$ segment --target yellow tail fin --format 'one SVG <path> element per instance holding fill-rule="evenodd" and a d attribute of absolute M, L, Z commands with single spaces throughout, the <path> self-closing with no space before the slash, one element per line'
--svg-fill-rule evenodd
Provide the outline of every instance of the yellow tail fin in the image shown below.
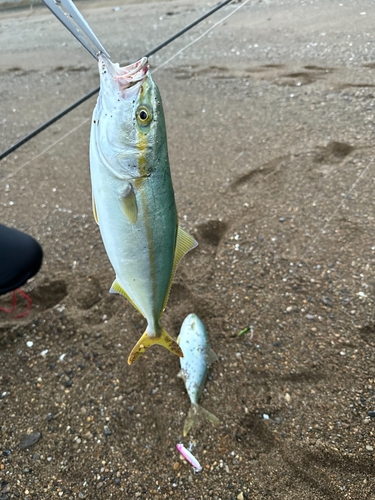
<path fill-rule="evenodd" d="M 163 329 L 161 329 L 161 335 L 157 337 L 149 337 L 147 332 L 144 333 L 132 350 L 128 358 L 128 364 L 130 365 L 135 361 L 151 346 L 155 344 L 161 345 L 173 353 L 180 357 L 183 357 L 183 353 L 181 349 L 175 340 Z"/>

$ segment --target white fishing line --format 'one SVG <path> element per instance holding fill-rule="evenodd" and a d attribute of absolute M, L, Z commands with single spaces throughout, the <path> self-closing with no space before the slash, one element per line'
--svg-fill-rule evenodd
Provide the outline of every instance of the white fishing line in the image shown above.
<path fill-rule="evenodd" d="M 153 74 L 154 73 L 166 65 L 170 62 L 176 57 L 201 39 L 223 22 L 229 18 L 248 3 L 251 0 L 247 0 L 242 4 L 241 4 L 234 10 L 226 16 L 217 22 L 211 27 L 199 36 L 184 47 L 178 51 L 178 52 L 168 59 L 163 63 L 153 70 Z"/>
<path fill-rule="evenodd" d="M 166 65 L 172 60 L 202 38 L 219 25 L 234 14 L 241 8 L 247 4 L 251 0 L 247 0 L 234 10 L 231 13 L 224 17 L 203 33 L 176 53 L 170 58 L 156 68 L 153 73 L 162 67 Z M 64 135 L 49 146 L 35 157 L 25 163 L 20 167 L 1 179 L 0 178 L 0 183 L 4 182 L 15 175 L 25 167 L 33 162 L 42 156 L 48 151 L 55 146 L 61 141 L 77 130 L 91 119 L 91 117 L 85 120 L 79 125 Z"/>
<path fill-rule="evenodd" d="M 26 162 L 21 166 L 12 172 L 10 173 L 0 180 L 2 182 L 4 182 L 22 170 L 23 168 L 32 163 L 36 160 L 42 156 L 51 149 L 64 139 L 70 135 L 77 130 L 91 119 L 91 115 L 90 117 L 86 119 L 81 123 L 79 125 L 72 129 L 46 148 L 36 156 Z"/>

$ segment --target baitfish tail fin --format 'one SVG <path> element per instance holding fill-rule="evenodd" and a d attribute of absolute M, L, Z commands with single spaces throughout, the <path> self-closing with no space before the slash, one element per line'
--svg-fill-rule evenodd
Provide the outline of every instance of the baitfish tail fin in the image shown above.
<path fill-rule="evenodd" d="M 185 438 L 193 426 L 197 418 L 198 417 L 202 417 L 207 421 L 211 422 L 214 426 L 220 424 L 219 419 L 213 414 L 197 404 L 193 404 L 190 409 L 184 423 L 183 434 Z"/>
<path fill-rule="evenodd" d="M 128 358 L 128 363 L 129 365 L 136 361 L 151 345 L 157 344 L 161 345 L 173 353 L 180 357 L 183 357 L 183 353 L 181 349 L 175 340 L 162 328 L 161 331 L 161 335 L 157 337 L 149 337 L 146 331 L 138 341 L 132 350 Z"/>

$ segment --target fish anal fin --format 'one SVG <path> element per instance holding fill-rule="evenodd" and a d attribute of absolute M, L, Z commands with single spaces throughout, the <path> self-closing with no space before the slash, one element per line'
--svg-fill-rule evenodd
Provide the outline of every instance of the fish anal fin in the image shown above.
<path fill-rule="evenodd" d="M 207 421 L 211 422 L 214 425 L 219 425 L 220 423 L 219 419 L 213 414 L 207 410 L 197 404 L 193 404 L 190 409 L 184 423 L 183 434 L 184 438 L 188 434 L 198 418 L 201 417 Z"/>
<path fill-rule="evenodd" d="M 133 306 L 143 317 L 144 315 L 144 314 L 134 302 L 116 279 L 113 283 L 109 291 L 111 293 L 117 293 L 123 295 Z"/>
<path fill-rule="evenodd" d="M 120 199 L 120 205 L 123 212 L 128 219 L 132 224 L 136 224 L 138 217 L 138 209 L 137 202 L 134 190 L 132 184 L 128 183 L 121 194 Z"/>
<path fill-rule="evenodd" d="M 180 227 L 178 227 L 177 235 L 175 252 L 173 265 L 171 277 L 161 312 L 161 314 L 164 309 L 168 301 L 170 292 L 174 277 L 175 273 L 179 263 L 186 253 L 198 246 L 198 242 L 190 235 L 186 232 Z"/>
<path fill-rule="evenodd" d="M 93 195 L 92 196 L 92 203 L 93 215 L 96 223 L 99 224 L 98 220 L 98 216 L 97 212 L 95 199 Z"/>
<path fill-rule="evenodd" d="M 151 337 L 145 332 L 134 347 L 131 352 L 128 359 L 128 364 L 130 365 L 135 361 L 150 347 L 155 344 L 161 345 L 173 353 L 180 357 L 184 357 L 181 349 L 175 340 L 163 329 L 161 329 L 161 334 L 156 337 Z"/>

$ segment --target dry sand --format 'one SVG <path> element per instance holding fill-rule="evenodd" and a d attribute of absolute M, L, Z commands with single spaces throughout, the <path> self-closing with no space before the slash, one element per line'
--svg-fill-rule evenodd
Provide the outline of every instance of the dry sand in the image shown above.
<path fill-rule="evenodd" d="M 154 74 L 164 100 L 172 172 L 181 223 L 200 243 L 181 263 L 162 324 L 176 337 L 185 315 L 195 311 L 204 321 L 220 361 L 213 365 L 200 403 L 222 420 L 217 428 L 201 422 L 188 437 L 204 471 L 196 476 L 175 450 L 190 405 L 181 380 L 176 378 L 179 360 L 156 346 L 129 368 L 125 360 L 145 327 L 144 319 L 121 297 L 107 293 L 114 277 L 92 215 L 88 159 L 90 115 L 96 101 L 94 97 L 0 163 L 1 222 L 29 232 L 42 243 L 46 258 L 41 273 L 24 288 L 34 300 L 30 316 L 16 320 L 0 314 L 0 499 L 229 499 L 375 499 L 374 456 L 374 422 L 366 413 L 375 409 L 374 235 L 374 98 L 375 48 L 373 24 L 375 6 L 364 0 L 253 1 Z M 43 7 L 22 11 L 8 11 L 0 13 L 0 146 L 1 151 L 98 84 L 96 63 Z M 132 61 L 207 10 L 209 4 L 192 0 L 131 4 L 118 1 L 82 5 L 83 13 L 115 60 Z M 241 4 L 230 5 L 150 59 L 154 69 Z M 19 448 L 23 436 L 40 432 L 39 440 L 30 448 Z M 239 330 L 251 325 L 253 331 L 238 338 Z M 10 296 L 1 297 L 0 306 L 10 304 Z"/>

